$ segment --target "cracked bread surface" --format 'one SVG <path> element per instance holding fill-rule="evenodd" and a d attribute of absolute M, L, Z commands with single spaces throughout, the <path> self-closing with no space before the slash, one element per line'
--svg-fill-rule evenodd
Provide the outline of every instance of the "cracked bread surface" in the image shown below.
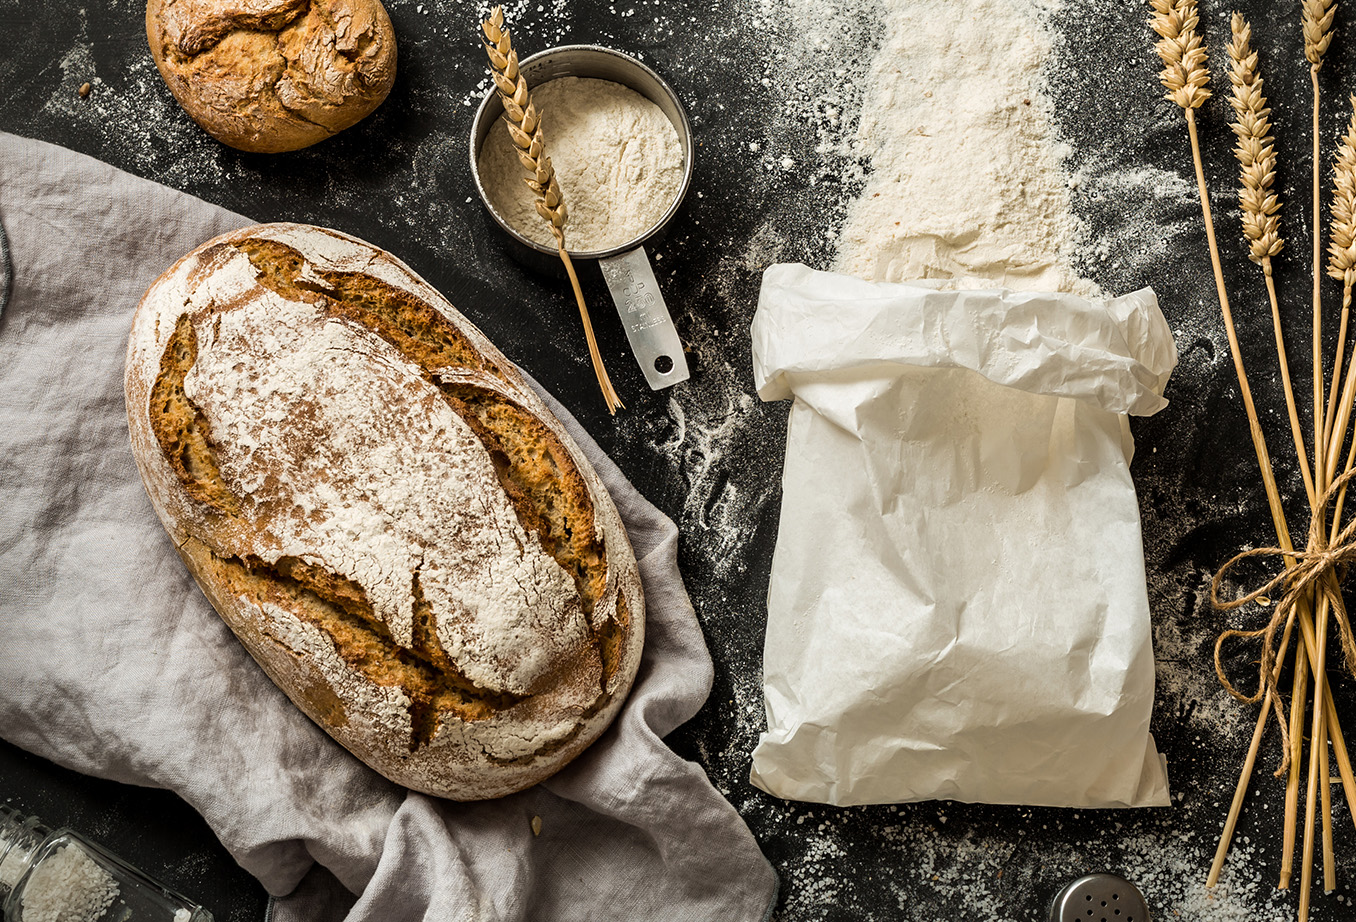
<path fill-rule="evenodd" d="M 639 666 L 644 610 L 636 564 L 616 510 L 581 451 L 502 355 L 437 293 L 391 256 L 345 235 L 301 225 L 261 225 L 207 242 L 153 284 L 138 309 L 129 346 L 126 385 L 132 443 L 148 494 L 204 592 L 264 670 L 303 710 L 354 754 L 395 782 L 439 796 L 476 800 L 517 791 L 553 773 L 597 737 L 616 714 Z"/>
<path fill-rule="evenodd" d="M 379 0 L 148 0 L 145 21 L 150 52 L 172 93 L 193 119 L 218 141 L 250 152 L 275 153 L 299 149 L 321 141 L 361 120 L 385 100 L 394 82 L 397 46 L 388 14 Z"/>

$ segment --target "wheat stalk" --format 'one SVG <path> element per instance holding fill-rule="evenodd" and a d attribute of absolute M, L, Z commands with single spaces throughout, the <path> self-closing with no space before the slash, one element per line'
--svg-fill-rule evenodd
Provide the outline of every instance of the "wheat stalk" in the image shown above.
<path fill-rule="evenodd" d="M 1291 383 L 1271 260 L 1284 247 L 1279 232 L 1280 201 L 1274 191 L 1276 157 L 1257 54 L 1251 47 L 1251 27 L 1237 11 L 1231 18 L 1231 42 L 1227 49 L 1230 61 L 1231 104 L 1236 117 L 1231 126 L 1237 141 L 1234 152 L 1240 166 L 1239 200 L 1244 237 L 1249 243 L 1249 258 L 1262 266 L 1270 301 L 1275 339 L 1292 434 L 1310 503 L 1317 502 L 1308 465 L 1303 435 Z M 1265 680 L 1265 697 L 1207 879 L 1208 888 L 1216 885 L 1228 853 L 1270 711 L 1275 710 L 1283 739 L 1283 759 L 1279 774 L 1288 772 L 1295 756 L 1292 748 L 1302 736 L 1302 727 L 1295 724 L 1303 711 L 1294 712 L 1286 719 L 1275 686 L 1294 624 L 1294 612 L 1286 623 L 1275 672 Z M 1292 771 L 1287 786 L 1287 802 L 1292 816 L 1297 804 L 1298 775 Z M 1304 650 L 1299 646 L 1295 657 L 1302 662 Z M 1297 682 L 1304 678 L 1302 668 L 1296 675 Z M 1286 830 L 1293 830 L 1293 823 L 1286 823 Z"/>
<path fill-rule="evenodd" d="M 1321 199 L 1320 92 L 1318 74 L 1331 41 L 1336 0 L 1302 0 L 1301 15 L 1306 59 L 1309 64 L 1313 100 L 1312 113 L 1313 182 L 1312 186 L 1313 254 L 1312 266 L 1314 422 L 1314 476 L 1316 494 L 1324 495 L 1335 467 L 1336 451 L 1329 462 L 1328 439 L 1340 436 L 1329 413 L 1325 415 L 1322 398 L 1323 378 L 1321 345 L 1322 283 Z M 1320 600 L 1316 617 L 1316 651 L 1311 658 L 1314 675 L 1314 707 L 1311 733 L 1309 782 L 1307 795 L 1303 869 L 1299 908 L 1300 919 L 1307 919 L 1312 876 L 1314 794 L 1318 783 L 1319 764 L 1328 739 L 1325 709 L 1318 705 L 1326 691 L 1326 646 L 1329 606 L 1325 596 Z M 1341 365 L 1335 363 L 1330 394 L 1335 395 Z M 1325 850 L 1325 877 L 1331 878 L 1331 855 Z M 1328 833 L 1325 825 L 1325 845 Z"/>
<path fill-rule="evenodd" d="M 1321 281 L 1322 273 L 1320 152 L 1320 90 L 1317 76 L 1332 38 L 1332 25 L 1335 13 L 1335 0 L 1301 0 L 1301 17 L 1306 59 L 1309 63 L 1313 98 L 1312 117 L 1313 178 L 1312 182 L 1313 260 L 1312 268 L 1314 397 L 1315 455 L 1314 459 L 1316 488 L 1320 494 L 1323 490 L 1324 449 L 1329 430 L 1324 424 L 1322 396 L 1321 317 Z"/>
<path fill-rule="evenodd" d="M 513 49 L 502 6 L 496 6 L 481 26 L 485 37 L 484 46 L 491 65 L 491 74 L 504 109 L 504 120 L 518 156 L 528 175 L 524 180 L 537 197 L 536 210 L 549 225 L 568 275 L 580 312 L 592 364 L 609 412 L 613 414 L 623 405 L 608 377 L 593 331 L 588 311 L 577 276 L 565 244 L 565 230 L 568 214 L 567 207 L 550 159 L 546 154 L 540 114 L 532 102 L 527 82 L 520 71 L 517 52 Z"/>
<path fill-rule="evenodd" d="M 1230 60 L 1231 103 L 1236 119 L 1231 125 L 1237 141 L 1234 152 L 1240 166 L 1239 202 L 1244 236 L 1249 241 L 1249 258 L 1262 266 L 1270 302 L 1279 364 L 1292 433 L 1310 505 L 1317 500 L 1309 466 L 1289 370 L 1271 258 L 1281 252 L 1284 242 L 1279 233 L 1280 200 L 1274 190 L 1276 162 L 1270 119 L 1257 53 L 1251 46 L 1251 27 L 1241 14 L 1235 12 L 1231 19 L 1231 41 L 1227 49 Z"/>
<path fill-rule="evenodd" d="M 1165 97 L 1182 108 L 1187 125 L 1207 241 L 1221 312 L 1257 458 L 1275 527 L 1285 549 L 1291 550 L 1287 525 L 1274 474 L 1243 363 L 1224 280 L 1213 223 L 1195 119 L 1195 111 L 1210 95 L 1208 87 L 1207 52 L 1197 32 L 1198 20 L 1195 0 L 1149 0 L 1153 13 L 1149 23 L 1161 39 L 1154 45 L 1165 66 L 1159 78 L 1167 90 Z"/>

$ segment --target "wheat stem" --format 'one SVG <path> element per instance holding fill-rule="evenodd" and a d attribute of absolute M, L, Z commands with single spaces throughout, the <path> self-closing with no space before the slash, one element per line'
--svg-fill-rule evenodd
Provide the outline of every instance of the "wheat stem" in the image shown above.
<path fill-rule="evenodd" d="M 513 49 L 502 6 L 496 6 L 482 25 L 485 39 L 484 46 L 491 65 L 491 74 L 504 109 L 504 119 L 519 158 L 529 176 L 523 180 L 537 196 L 536 210 L 547 221 L 558 246 L 558 253 L 566 269 L 580 312 L 592 365 L 609 413 L 614 414 L 623 405 L 610 380 L 598 348 L 580 285 L 565 245 L 565 232 L 568 210 L 550 159 L 546 154 L 540 111 L 533 105 L 526 81 L 519 69 L 517 52 Z"/>
<path fill-rule="evenodd" d="M 1335 0 L 1303 0 L 1301 7 L 1302 28 L 1305 45 L 1305 58 L 1309 62 L 1313 98 L 1312 115 L 1313 179 L 1312 188 L 1313 254 L 1313 366 L 1315 447 L 1314 452 L 1316 490 L 1321 495 L 1326 487 L 1323 482 L 1325 425 L 1323 421 L 1321 331 L 1321 288 L 1322 268 L 1320 163 L 1320 93 L 1318 74 L 1332 38 L 1331 28 L 1335 11 Z"/>
<path fill-rule="evenodd" d="M 1334 846 L 1332 823 L 1332 799 L 1329 748 L 1326 741 L 1320 751 L 1320 764 L 1318 770 L 1321 781 L 1320 791 L 1321 795 L 1322 839 L 1324 878 L 1324 890 L 1329 893 L 1336 888 L 1336 880 Z M 1322 710 L 1326 721 L 1326 710 Z"/>
<path fill-rule="evenodd" d="M 1290 549 L 1288 543 L 1288 530 L 1273 469 L 1260 424 L 1245 369 L 1225 285 L 1213 224 L 1193 108 L 1184 108 L 1208 245 L 1220 308 L 1235 370 L 1249 425 L 1249 429 L 1274 525 L 1279 535 L 1284 532 L 1287 538 L 1286 550 Z"/>
<path fill-rule="evenodd" d="M 1225 862 L 1254 768 L 1262 737 L 1276 699 L 1275 684 L 1289 646 L 1295 622 L 1296 609 L 1292 611 L 1286 622 L 1276 656 L 1276 663 L 1272 686 L 1268 686 L 1236 787 L 1206 883 L 1207 888 L 1212 888 L 1217 884 Z"/>
<path fill-rule="evenodd" d="M 1312 128 L 1313 314 L 1314 449 L 1315 490 L 1320 497 L 1325 493 L 1335 466 L 1328 463 L 1328 438 L 1339 437 L 1344 426 L 1325 418 L 1322 396 L 1323 368 L 1321 345 L 1322 319 L 1321 281 L 1322 277 L 1321 207 L 1320 89 L 1317 75 L 1332 37 L 1331 28 L 1335 7 L 1334 0 L 1305 0 L 1302 4 L 1302 24 L 1312 89 Z M 1314 799 L 1320 762 L 1320 750 L 1327 747 L 1326 709 L 1320 705 L 1328 693 L 1326 682 L 1326 642 L 1329 605 L 1325 595 L 1318 604 L 1315 644 L 1310 656 L 1314 677 L 1314 707 L 1310 753 L 1309 780 L 1306 801 L 1303 874 L 1297 915 L 1302 922 L 1308 918 L 1312 876 Z M 1340 357 L 1333 370 L 1334 382 L 1340 377 Z M 1315 506 L 1313 513 L 1321 521 L 1325 510 Z M 1339 334 L 1345 336 L 1344 327 Z"/>
<path fill-rule="evenodd" d="M 1340 523 L 1347 491 L 1345 486 L 1339 491 L 1331 518 L 1335 526 Z M 1349 448 L 1348 454 L 1344 470 L 1350 472 L 1356 465 L 1356 441 L 1353 441 Z M 1344 391 L 1344 399 L 1350 400 L 1355 399 L 1352 395 L 1356 387 L 1356 381 L 1353 380 L 1356 376 L 1349 374 L 1347 378 L 1347 385 Z M 1356 819 L 1356 812 L 1352 815 Z"/>
<path fill-rule="evenodd" d="M 1337 461 L 1345 434 L 1345 425 L 1349 411 L 1343 413 L 1338 406 L 1338 387 L 1342 374 L 1344 360 L 1350 309 L 1350 297 L 1344 297 L 1343 305 L 1340 317 L 1336 352 L 1331 373 L 1324 431 L 1325 455 L 1327 462 L 1326 478 L 1329 483 L 1334 479 Z"/>
<path fill-rule="evenodd" d="M 1303 429 L 1299 416 L 1289 369 L 1278 297 L 1274 281 L 1270 256 L 1262 258 L 1262 267 L 1270 305 L 1278 359 L 1292 437 L 1307 498 L 1311 507 L 1318 501 L 1309 464 Z"/>
<path fill-rule="evenodd" d="M 1306 792 L 1305 825 L 1303 844 L 1303 859 L 1298 917 L 1302 920 L 1307 919 L 1312 888 L 1314 842 L 1315 800 L 1319 783 L 1319 769 L 1322 763 L 1321 753 L 1327 746 L 1326 710 L 1320 706 L 1326 687 L 1326 659 L 1328 608 L 1327 596 L 1322 596 L 1319 601 L 1316 623 L 1315 657 L 1311 659 L 1314 681 L 1309 760 Z"/>
<path fill-rule="evenodd" d="M 593 331 L 586 303 L 572 262 L 564 245 L 563 238 L 557 238 L 560 245 L 558 252 L 567 272 L 580 312 L 590 356 L 595 368 L 601 368 L 603 362 Z M 620 400 L 613 391 L 609 403 L 609 410 L 615 414 L 615 409 L 622 406 Z M 606 396 L 610 387 L 610 381 L 604 392 Z M 611 404 L 615 400 L 615 407 Z"/>
<path fill-rule="evenodd" d="M 1355 823 L 1356 821 L 1356 776 L 1353 772 L 1349 754 L 1345 744 L 1343 732 L 1339 722 L 1335 704 L 1330 690 L 1324 698 L 1324 706 L 1328 713 L 1329 735 L 1349 811 Z"/>
<path fill-rule="evenodd" d="M 1311 65 L 1310 72 L 1313 95 L 1312 122 L 1313 163 L 1312 205 L 1313 213 L 1312 357 L 1312 372 L 1314 395 L 1314 476 L 1316 493 L 1320 495 L 1324 492 L 1323 475 L 1325 464 L 1323 385 L 1321 289 L 1321 230 L 1319 164 L 1320 160 L 1319 87 L 1317 79 L 1318 65 Z"/>
<path fill-rule="evenodd" d="M 1277 889 L 1289 889 L 1293 866 L 1298 806 L 1298 796 L 1303 734 L 1304 715 L 1308 676 L 1307 659 L 1304 646 L 1298 646 L 1296 650 L 1292 683 L 1290 737 L 1291 742 L 1290 765 L 1286 788 L 1283 832 L 1282 861 Z"/>

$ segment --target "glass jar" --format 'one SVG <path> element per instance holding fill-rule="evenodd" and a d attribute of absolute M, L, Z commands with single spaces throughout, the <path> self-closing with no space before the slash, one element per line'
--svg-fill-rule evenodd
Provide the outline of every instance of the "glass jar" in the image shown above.
<path fill-rule="evenodd" d="M 210 913 L 176 893 L 160 885 L 103 848 L 68 829 L 51 830 L 35 818 L 0 805 L 0 916 L 7 922 L 213 922 Z"/>

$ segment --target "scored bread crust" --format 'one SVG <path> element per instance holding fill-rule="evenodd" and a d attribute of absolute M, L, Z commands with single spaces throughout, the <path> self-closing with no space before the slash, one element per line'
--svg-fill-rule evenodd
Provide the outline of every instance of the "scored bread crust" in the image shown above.
<path fill-rule="evenodd" d="M 125 382 L 131 444 L 149 497 L 187 566 L 224 620 L 276 684 L 336 740 L 385 777 L 415 790 L 460 800 L 492 798 L 523 789 L 554 773 L 600 735 L 619 710 L 638 669 L 644 631 L 644 604 L 635 557 L 615 506 L 581 450 L 506 358 L 434 289 L 391 255 L 348 235 L 303 224 L 254 226 L 210 240 L 179 261 L 151 286 L 137 308 L 128 347 Z"/>
<path fill-rule="evenodd" d="M 200 126 L 222 143 L 248 152 L 275 153 L 297 150 L 323 140 L 367 117 L 387 97 L 395 81 L 397 41 L 387 12 L 379 0 L 148 0 L 145 21 L 151 55 L 173 95 Z"/>

